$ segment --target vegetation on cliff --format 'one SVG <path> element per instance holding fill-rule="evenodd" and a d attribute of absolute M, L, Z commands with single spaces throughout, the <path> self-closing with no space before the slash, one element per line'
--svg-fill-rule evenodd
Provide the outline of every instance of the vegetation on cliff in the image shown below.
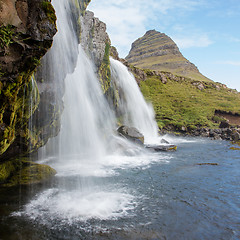
<path fill-rule="evenodd" d="M 8 182 L 15 177 L 16 179 L 12 181 L 12 185 L 22 183 L 28 178 L 23 179 L 24 172 L 28 167 L 38 169 L 38 175 L 36 178 L 40 179 L 39 174 L 43 176 L 46 169 L 46 176 L 48 170 L 40 165 L 29 163 L 27 167 L 21 156 L 31 153 L 43 145 L 45 141 L 40 136 L 42 133 L 40 129 L 28 124 L 39 104 L 39 95 L 34 76 L 35 69 L 40 64 L 40 60 L 51 46 L 53 37 L 56 32 L 56 27 L 55 23 L 56 19 L 55 12 L 50 2 L 43 0 L 39 1 L 35 0 L 23 2 L 16 0 L 14 5 L 11 1 L 5 1 L 0 11 L 1 15 L 0 20 L 0 73 L 1 77 L 0 84 L 0 100 L 1 104 L 0 111 L 0 183 Z M 35 180 L 29 178 L 30 183 Z M 17 175 L 22 177 L 21 180 Z M 20 176 L 17 172 L 21 172 Z"/>
<path fill-rule="evenodd" d="M 202 75 L 198 70 L 196 66 L 183 57 L 177 46 L 171 38 L 154 30 L 149 30 L 145 35 L 134 42 L 128 56 L 126 58 L 127 62 L 123 62 L 135 76 L 145 98 L 152 103 L 156 114 L 156 119 L 160 129 L 166 129 L 171 131 L 192 132 L 196 129 L 205 128 L 219 128 L 220 123 L 226 121 L 230 120 L 230 125 L 240 125 L 240 94 L 236 90 L 228 89 L 225 85 L 214 82 Z"/>
<path fill-rule="evenodd" d="M 211 82 L 201 82 L 188 78 L 179 77 L 166 72 L 157 72 L 150 70 L 144 70 L 147 75 L 146 80 L 140 82 L 140 87 L 142 92 L 146 99 L 152 103 L 156 114 L 156 119 L 160 128 L 164 128 L 172 130 L 183 130 L 190 131 L 201 127 L 218 128 L 220 123 L 223 119 L 223 118 L 215 114 L 217 110 L 224 112 L 230 112 L 233 114 L 237 113 L 240 114 L 240 94 L 235 90 L 229 89 L 223 84 Z"/>

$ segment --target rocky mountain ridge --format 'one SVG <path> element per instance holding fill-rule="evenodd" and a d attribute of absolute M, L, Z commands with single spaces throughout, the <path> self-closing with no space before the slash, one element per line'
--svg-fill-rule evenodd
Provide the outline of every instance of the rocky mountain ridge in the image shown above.
<path fill-rule="evenodd" d="M 148 30 L 144 36 L 138 39 L 133 43 L 130 51 L 126 59 L 130 64 L 139 68 L 155 70 L 160 71 L 170 72 L 175 75 L 191 78 L 196 80 L 205 81 L 211 81 L 201 74 L 196 66 L 185 58 L 184 58 L 176 44 L 172 39 L 165 34 L 158 32 L 155 30 Z"/>

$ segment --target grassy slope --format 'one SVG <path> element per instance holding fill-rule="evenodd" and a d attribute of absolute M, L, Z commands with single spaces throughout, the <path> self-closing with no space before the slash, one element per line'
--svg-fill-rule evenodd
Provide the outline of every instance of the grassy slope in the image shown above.
<path fill-rule="evenodd" d="M 215 109 L 240 113 L 240 93 L 235 92 L 228 89 L 221 88 L 218 90 L 210 83 L 205 83 L 207 88 L 201 91 L 195 86 L 193 86 L 190 79 L 185 79 L 184 81 L 178 82 L 168 79 L 168 83 L 163 84 L 157 76 L 148 76 L 146 81 L 142 81 L 140 87 L 143 94 L 148 101 L 152 102 L 156 115 L 156 119 L 160 128 L 161 128 L 167 125 L 173 125 L 179 129 L 183 126 L 188 127 L 189 130 L 197 127 L 195 126 L 201 126 L 215 128 L 220 124 L 212 122 L 213 117 L 217 120 L 214 116 Z"/>
<path fill-rule="evenodd" d="M 135 63 L 130 63 L 133 65 L 139 68 L 146 69 L 158 70 L 170 72 L 177 75 L 186 77 L 194 79 L 200 81 L 204 81 L 208 82 L 212 81 L 200 73 L 192 70 L 187 70 L 183 68 L 177 67 L 174 64 L 182 63 L 183 59 L 185 59 L 185 61 L 189 61 L 181 56 L 175 57 L 170 57 L 166 55 L 167 56 L 156 56 L 145 58 L 142 59 Z M 172 63 L 172 65 L 170 64 L 168 63 Z M 160 67 L 158 66 L 160 63 Z"/>

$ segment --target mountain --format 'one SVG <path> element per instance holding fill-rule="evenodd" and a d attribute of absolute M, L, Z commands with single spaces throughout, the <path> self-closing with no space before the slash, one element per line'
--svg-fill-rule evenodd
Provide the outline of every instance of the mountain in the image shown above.
<path fill-rule="evenodd" d="M 201 74 L 196 66 L 192 63 L 187 60 L 181 53 L 175 42 L 171 38 L 166 35 L 155 30 L 151 30 L 146 32 L 144 36 L 138 39 L 133 43 L 130 51 L 126 59 L 129 63 L 139 68 L 170 72 L 175 75 L 182 76 L 201 81 L 211 81 Z"/>
<path fill-rule="evenodd" d="M 220 123 L 226 121 L 235 127 L 240 125 L 240 94 L 235 90 L 227 88 L 226 85 L 212 81 L 201 74 L 196 66 L 183 57 L 177 46 L 171 38 L 164 34 L 150 29 L 145 35 L 134 42 L 128 55 L 125 60 L 122 60 L 124 63 L 134 75 L 146 100 L 152 103 L 156 114 L 156 118 L 159 128 L 171 131 L 182 132 L 187 132 L 194 135 L 209 136 L 211 135 L 207 129 L 219 129 Z M 222 139 L 227 139 L 225 133 L 220 133 Z"/>

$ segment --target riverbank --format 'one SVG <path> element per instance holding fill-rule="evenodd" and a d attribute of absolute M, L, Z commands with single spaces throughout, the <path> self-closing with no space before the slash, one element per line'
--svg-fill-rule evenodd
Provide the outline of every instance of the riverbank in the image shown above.
<path fill-rule="evenodd" d="M 176 136 L 186 136 L 199 137 L 203 137 L 210 138 L 214 140 L 224 140 L 237 142 L 240 141 L 240 128 L 238 128 L 231 126 L 232 127 L 224 128 L 219 128 L 215 129 L 207 128 L 197 128 L 191 131 L 186 130 L 188 129 L 182 128 L 181 130 L 177 130 L 172 127 L 170 128 L 165 128 L 159 131 L 159 132 L 161 135 L 168 134 L 172 134 Z"/>

